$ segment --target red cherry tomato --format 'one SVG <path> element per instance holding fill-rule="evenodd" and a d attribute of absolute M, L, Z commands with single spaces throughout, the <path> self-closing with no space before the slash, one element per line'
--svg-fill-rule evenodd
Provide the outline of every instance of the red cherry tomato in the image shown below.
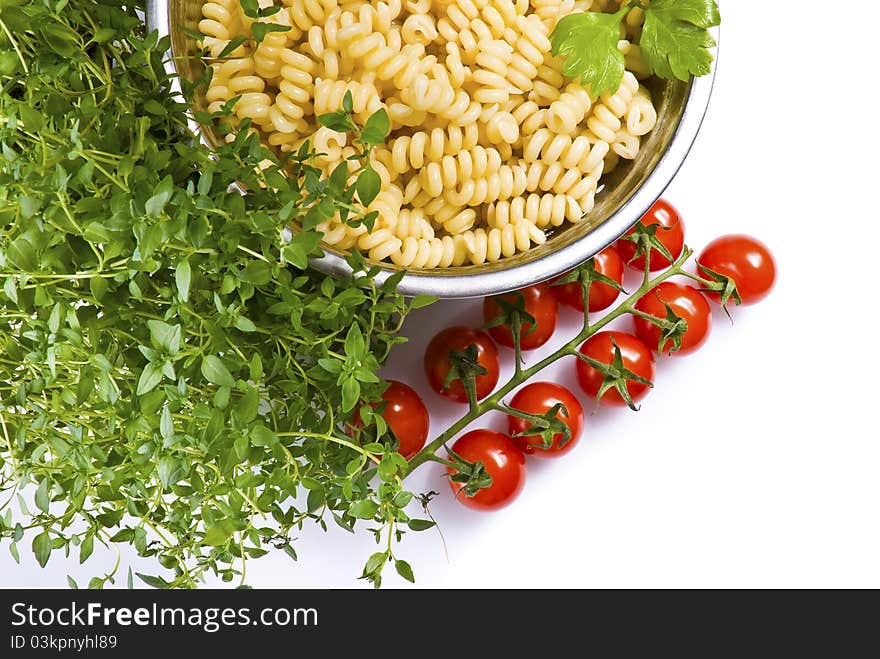
<path fill-rule="evenodd" d="M 426 406 L 417 392 L 407 385 L 390 379 L 388 387 L 382 395 L 382 399 L 386 401 L 382 416 L 398 440 L 399 444 L 398 450 L 406 459 L 410 459 L 425 445 L 429 431 L 430 419 Z M 358 429 L 364 426 L 359 412 L 355 411 L 350 426 L 346 427 L 346 434 L 355 438 Z M 372 403 L 373 408 L 378 407 L 381 403 Z"/>
<path fill-rule="evenodd" d="M 523 298 L 525 312 L 537 320 L 533 331 L 531 323 L 523 323 L 520 334 L 521 349 L 526 350 L 533 350 L 545 344 L 551 337 L 556 327 L 558 310 L 557 300 L 546 285 L 533 285 L 517 291 Z M 518 303 L 516 293 L 501 295 L 484 299 L 484 320 L 488 323 L 504 313 L 497 300 L 499 298 L 510 303 Z M 488 331 L 492 338 L 501 345 L 512 348 L 514 347 L 512 328 L 508 324 L 490 327 Z"/>
<path fill-rule="evenodd" d="M 424 367 L 430 384 L 435 392 L 458 402 L 467 402 L 467 396 L 464 385 L 460 378 L 455 378 L 444 388 L 446 378 L 453 365 L 449 355 L 453 352 L 463 352 L 471 345 L 476 346 L 478 362 L 488 373 L 476 377 L 476 390 L 478 399 L 485 398 L 493 391 L 498 381 L 499 373 L 499 360 L 497 348 L 489 336 L 484 332 L 461 326 L 454 326 L 446 329 L 437 334 L 428 345 L 424 358 Z"/>
<path fill-rule="evenodd" d="M 543 415 L 560 403 L 564 404 L 567 412 L 560 410 L 555 417 L 563 422 L 571 430 L 571 438 L 560 447 L 564 434 L 554 434 L 550 448 L 545 449 L 543 438 L 539 436 L 515 436 L 526 432 L 532 425 L 529 421 L 513 415 L 508 415 L 508 431 L 525 454 L 541 457 L 558 457 L 571 451 L 580 438 L 583 422 L 583 410 L 577 398 L 567 389 L 557 384 L 545 382 L 537 382 L 528 385 L 517 392 L 509 406 L 532 415 Z"/>
<path fill-rule="evenodd" d="M 616 248 L 612 246 L 605 249 L 594 257 L 594 268 L 603 275 L 622 285 L 624 273 L 624 263 Z M 593 282 L 590 287 L 589 294 L 589 312 L 597 312 L 608 308 L 616 301 L 620 293 L 618 290 L 607 284 Z M 583 300 L 580 283 L 576 282 L 551 287 L 561 303 L 574 308 L 579 311 L 583 311 Z"/>
<path fill-rule="evenodd" d="M 430 420 L 428 411 L 424 403 L 416 391 L 404 383 L 392 380 L 382 396 L 386 403 L 382 416 L 399 441 L 399 451 L 406 459 L 410 459 L 424 447 L 428 436 Z"/>
<path fill-rule="evenodd" d="M 459 502 L 472 509 L 485 511 L 500 509 L 511 503 L 521 492 L 525 482 L 526 466 L 524 454 L 512 439 L 504 434 L 488 430 L 474 430 L 460 437 L 453 445 L 452 451 L 470 463 L 481 462 L 492 479 L 492 483 L 490 487 L 479 490 L 475 496 L 469 497 L 461 491 L 465 484 L 449 481 L 452 490 Z M 458 473 L 455 469 L 447 466 L 447 473 L 452 474 Z"/>
<path fill-rule="evenodd" d="M 774 259 L 768 248 L 761 242 L 751 237 L 743 235 L 728 235 L 716 239 L 707 246 L 696 260 L 699 264 L 713 271 L 731 278 L 735 283 L 743 304 L 748 305 L 761 301 L 770 293 L 775 283 L 776 275 L 776 267 Z M 720 296 L 716 293 L 709 293 L 710 297 L 719 302 Z"/>
<path fill-rule="evenodd" d="M 684 224 L 677 210 L 665 200 L 659 199 L 645 215 L 638 221 L 642 226 L 659 225 L 656 236 L 675 260 L 681 255 L 684 247 Z M 645 259 L 644 255 L 634 258 L 638 247 L 637 243 L 622 239 L 615 243 L 621 257 L 633 269 L 643 271 L 645 266 Z M 673 264 L 654 247 L 651 251 L 651 260 L 650 267 L 651 271 L 663 270 Z M 637 231 L 633 228 L 624 235 L 631 236 Z"/>
<path fill-rule="evenodd" d="M 622 332 L 612 331 L 598 333 L 586 341 L 580 348 L 580 352 L 598 362 L 613 364 L 615 354 L 615 343 L 620 350 L 624 368 L 645 379 L 653 381 L 654 373 L 654 360 L 650 349 L 638 337 Z M 588 396 L 597 397 L 606 377 L 598 370 L 579 358 L 577 365 L 577 375 L 580 386 Z M 634 403 L 645 397 L 649 391 L 650 386 L 629 378 L 626 383 L 626 390 Z M 600 403 L 608 405 L 623 406 L 627 404 L 625 400 L 615 388 L 611 388 L 602 395 Z"/>
<path fill-rule="evenodd" d="M 701 347 L 707 339 L 711 328 L 711 307 L 703 294 L 694 287 L 666 281 L 662 283 L 643 297 L 636 305 L 636 309 L 642 312 L 661 319 L 667 318 L 667 311 L 664 302 L 669 305 L 677 316 L 687 322 L 687 329 L 681 338 L 681 345 L 679 351 L 671 352 L 673 345 L 668 339 L 662 349 L 673 355 L 684 355 L 695 351 Z M 657 352 L 663 332 L 660 327 L 642 318 L 634 316 L 635 335 L 653 350 Z"/>

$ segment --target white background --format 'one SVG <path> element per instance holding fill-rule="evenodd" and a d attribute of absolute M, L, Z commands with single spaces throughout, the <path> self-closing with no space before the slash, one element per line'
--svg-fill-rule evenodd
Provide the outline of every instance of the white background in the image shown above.
<path fill-rule="evenodd" d="M 560 461 L 531 461 L 525 493 L 512 507 L 494 514 L 473 513 L 451 501 L 438 469 L 428 466 L 413 476 L 413 488 L 442 491 L 431 508 L 445 535 L 448 557 L 437 531 L 409 535 L 398 553 L 412 564 L 421 587 L 880 587 L 880 448 L 876 409 L 878 390 L 877 272 L 880 243 L 877 203 L 880 145 L 877 133 L 876 49 L 870 36 L 880 21 L 879 3 L 864 0 L 842 3 L 742 0 L 723 2 L 723 38 L 716 90 L 707 121 L 689 160 L 666 195 L 686 218 L 689 244 L 696 250 L 721 233 L 750 232 L 770 245 L 778 258 L 779 280 L 773 296 L 759 306 L 734 310 L 734 326 L 718 315 L 710 343 L 694 356 L 661 361 L 655 387 L 638 413 L 603 410 L 587 419 L 585 435 L 577 449 Z M 248 582 L 256 587 L 351 587 L 374 546 L 370 538 L 332 529 L 329 534 L 307 529 L 297 542 L 299 564 L 279 553 L 248 564 Z M 445 302 L 414 316 L 405 329 L 413 341 L 396 352 L 386 375 L 412 382 L 430 405 L 434 435 L 463 411 L 430 393 L 421 370 L 421 354 L 432 333 L 452 323 L 481 323 L 479 301 Z M 107 552 L 84 568 L 55 556 L 44 571 L 27 554 L 17 567 L 4 548 L 0 557 L 0 586 L 64 586 L 66 573 L 85 583 L 96 570 L 111 568 L 116 552 Z M 575 388 L 570 361 L 545 376 Z M 557 344 L 577 328 L 575 314 L 565 313 Z M 406 584 L 389 574 L 387 585 Z"/>

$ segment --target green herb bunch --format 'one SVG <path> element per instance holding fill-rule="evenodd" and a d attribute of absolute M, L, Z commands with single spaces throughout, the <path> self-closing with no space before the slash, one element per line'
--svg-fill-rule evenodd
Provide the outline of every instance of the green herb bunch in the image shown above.
<path fill-rule="evenodd" d="M 376 373 L 399 338 L 399 327 L 413 304 L 395 292 L 396 277 L 379 286 L 361 258 L 351 257 L 356 276 L 334 279 L 307 268 L 307 259 L 319 249 L 314 225 L 340 211 L 354 222 L 375 219 L 357 216 L 356 194 L 369 197 L 376 185 L 370 173 L 349 186 L 343 173 L 323 179 L 305 148 L 283 164 L 245 127 L 213 157 L 187 130 L 185 106 L 174 99 L 161 59 L 169 44 L 147 34 L 139 15 L 144 3 L 115 0 L 0 0 L 0 540 L 18 561 L 21 545 L 29 545 L 41 566 L 57 551 L 87 560 L 97 544 L 129 544 L 158 567 L 140 578 L 157 587 L 195 587 L 207 573 L 246 584 L 246 562 L 278 547 L 296 558 L 290 534 L 308 520 L 352 529 L 357 519 L 370 520 L 385 549 L 370 558 L 362 576 L 378 584 L 383 566 L 394 560 L 401 575 L 412 580 L 410 566 L 392 556 L 392 543 L 408 527 L 419 531 L 432 525 L 403 512 L 414 496 L 403 489 L 399 475 L 407 468 L 379 416 L 362 404 L 364 447 L 343 431 L 360 402 L 377 400 L 385 386 Z M 359 135 L 364 149 L 384 138 L 380 115 Z M 281 231 L 293 221 L 304 227 L 285 243 Z M 358 132 L 345 109 L 332 120 Z M 88 583 L 98 588 L 114 578 L 115 570 Z M 229 190 L 239 182 L 248 194 Z"/>

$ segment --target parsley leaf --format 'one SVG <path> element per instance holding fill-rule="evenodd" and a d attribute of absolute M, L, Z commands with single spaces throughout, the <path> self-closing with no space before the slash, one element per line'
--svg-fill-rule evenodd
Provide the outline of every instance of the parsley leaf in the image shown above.
<path fill-rule="evenodd" d="M 563 72 L 566 76 L 577 78 L 587 87 L 594 96 L 616 91 L 620 86 L 625 70 L 625 61 L 623 53 L 617 48 L 620 35 L 620 21 L 627 11 L 628 6 L 614 14 L 608 14 L 597 12 L 585 12 L 572 14 L 561 19 L 551 34 L 551 54 L 564 57 Z"/>
<path fill-rule="evenodd" d="M 642 55 L 651 72 L 663 78 L 687 81 L 691 75 L 698 76 L 707 75 L 711 70 L 713 57 L 709 50 L 717 44 L 707 29 L 720 25 L 721 17 L 715 0 L 656 0 L 645 11 L 645 21 L 640 44 Z"/>
<path fill-rule="evenodd" d="M 595 96 L 616 92 L 622 81 L 625 70 L 625 57 L 618 47 L 621 20 L 635 6 L 640 6 L 646 15 L 639 46 L 646 65 L 653 74 L 662 78 L 688 81 L 691 75 L 700 76 L 710 74 L 713 57 L 710 51 L 716 44 L 708 29 L 720 25 L 721 18 L 716 0 L 655 0 L 651 5 L 643 7 L 637 2 L 626 3 L 617 13 L 584 12 L 568 15 L 559 21 L 551 34 L 551 53 L 564 58 L 562 71 L 567 76 L 578 79 Z"/>

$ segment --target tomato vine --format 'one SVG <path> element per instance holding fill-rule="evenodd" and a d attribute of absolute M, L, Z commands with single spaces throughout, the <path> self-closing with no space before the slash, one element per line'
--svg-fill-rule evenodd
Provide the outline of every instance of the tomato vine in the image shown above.
<path fill-rule="evenodd" d="M 581 344 L 604 329 L 617 319 L 635 312 L 637 303 L 658 285 L 676 276 L 682 276 L 692 280 L 707 291 L 720 292 L 730 289 L 730 281 L 726 278 L 708 279 L 690 272 L 684 267 L 694 253 L 686 246 L 682 253 L 669 268 L 654 277 L 650 270 L 650 256 L 647 260 L 644 276 L 640 287 L 594 324 L 590 319 L 589 303 L 585 304 L 583 327 L 576 335 L 551 354 L 529 367 L 516 369 L 511 378 L 482 401 L 476 401 L 476 395 L 472 396 L 468 411 L 439 435 L 427 444 L 408 464 L 407 475 L 426 462 L 432 461 L 448 464 L 447 460 L 437 455 L 457 434 L 474 421 L 492 412 L 510 413 L 510 409 L 502 402 L 521 385 L 535 378 L 544 370 L 562 359 L 574 357 L 584 359 L 577 349 Z M 575 273 L 559 283 L 568 283 L 569 279 L 581 282 L 584 301 L 588 300 L 590 287 L 597 281 L 607 285 L 608 279 L 596 273 L 591 263 L 587 263 Z M 466 390 L 473 391 L 475 386 L 475 373 L 467 373 L 463 375 Z M 516 344 L 514 354 L 514 364 L 521 364 L 523 356 L 520 346 Z M 651 316 L 650 321 L 662 326 L 669 321 Z M 553 410 L 548 415 L 547 424 L 552 421 L 557 411 Z M 657 240 L 651 235 L 643 234 L 645 242 Z M 676 330 L 680 333 L 686 330 L 686 324 Z"/>

